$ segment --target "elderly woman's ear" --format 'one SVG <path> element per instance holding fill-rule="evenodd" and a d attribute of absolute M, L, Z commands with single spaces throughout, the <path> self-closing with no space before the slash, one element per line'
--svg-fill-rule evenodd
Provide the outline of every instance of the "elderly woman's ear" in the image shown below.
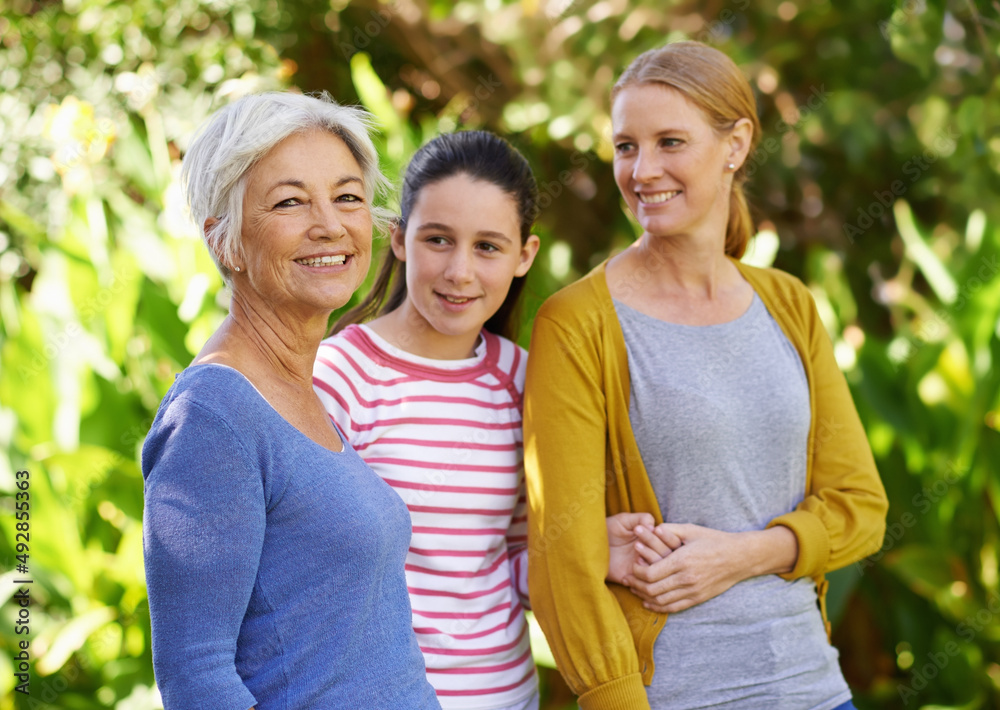
<path fill-rule="evenodd" d="M 214 232 L 215 226 L 219 223 L 219 219 L 214 217 L 207 217 L 203 225 L 203 231 L 206 242 L 212 250 L 217 259 L 221 260 L 221 255 L 218 248 L 218 236 Z"/>
<path fill-rule="evenodd" d="M 203 231 L 206 243 L 212 251 L 216 259 L 219 263 L 232 271 L 241 272 L 241 267 L 237 265 L 227 263 L 223 256 L 219 247 L 219 235 L 214 232 L 215 226 L 219 223 L 220 219 L 213 217 L 208 217 L 203 224 Z"/>

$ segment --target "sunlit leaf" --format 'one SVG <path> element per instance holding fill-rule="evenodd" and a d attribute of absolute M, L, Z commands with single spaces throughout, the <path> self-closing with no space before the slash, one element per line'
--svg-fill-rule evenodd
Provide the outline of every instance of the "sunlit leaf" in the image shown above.
<path fill-rule="evenodd" d="M 894 211 L 899 232 L 906 246 L 907 256 L 913 260 L 921 270 L 940 300 L 947 304 L 954 303 L 959 293 L 954 279 L 940 259 L 929 247 L 926 241 L 917 228 L 910 206 L 905 200 L 897 200 L 894 205 Z"/>
<path fill-rule="evenodd" d="M 98 607 L 83 613 L 68 621 L 55 631 L 46 653 L 39 658 L 35 666 L 37 673 L 42 676 L 50 675 L 61 668 L 73 652 L 77 651 L 93 633 L 117 617 L 117 612 L 111 607 Z"/>

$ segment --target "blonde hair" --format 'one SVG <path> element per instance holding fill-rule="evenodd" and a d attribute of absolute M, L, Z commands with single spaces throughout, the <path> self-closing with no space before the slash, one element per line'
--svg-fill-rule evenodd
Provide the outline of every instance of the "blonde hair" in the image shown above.
<path fill-rule="evenodd" d="M 748 155 L 752 154 L 760 140 L 761 130 L 755 98 L 748 80 L 732 60 L 720 51 L 696 41 L 681 41 L 643 53 L 630 64 L 618 79 L 611 92 L 612 104 L 619 93 L 627 87 L 644 84 L 663 84 L 680 92 L 702 110 L 709 122 L 720 135 L 727 133 L 739 119 L 746 118 L 751 122 L 753 131 Z M 747 179 L 746 169 L 749 161 L 745 161 L 734 174 L 730 199 L 730 210 L 724 249 L 728 255 L 738 258 L 742 256 L 754 231 L 754 224 L 743 186 Z"/>

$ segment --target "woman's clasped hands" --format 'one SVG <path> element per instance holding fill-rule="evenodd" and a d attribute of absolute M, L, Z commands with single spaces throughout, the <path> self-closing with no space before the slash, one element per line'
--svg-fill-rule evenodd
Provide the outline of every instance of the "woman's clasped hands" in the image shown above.
<path fill-rule="evenodd" d="M 692 524 L 665 523 L 655 526 L 639 523 L 633 528 L 635 561 L 631 569 L 612 581 L 619 581 L 644 601 L 644 608 L 660 613 L 678 613 L 718 596 L 739 582 L 754 576 L 791 571 L 797 556 L 797 540 L 789 528 L 777 526 L 761 531 L 727 532 Z"/>

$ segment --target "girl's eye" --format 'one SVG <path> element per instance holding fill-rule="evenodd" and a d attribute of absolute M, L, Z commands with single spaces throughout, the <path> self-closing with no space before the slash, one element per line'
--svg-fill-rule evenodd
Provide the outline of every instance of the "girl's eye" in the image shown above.
<path fill-rule="evenodd" d="M 447 243 L 446 237 L 440 236 L 431 236 L 426 239 L 427 243 L 438 245 L 443 245 Z"/>
<path fill-rule="evenodd" d="M 501 251 L 496 245 L 488 242 L 483 242 L 478 245 L 479 249 L 488 253 L 493 253 Z"/>
<path fill-rule="evenodd" d="M 631 150 L 634 145 L 628 142 L 622 142 L 615 145 L 615 150 L 619 153 L 623 153 L 627 152 Z"/>

